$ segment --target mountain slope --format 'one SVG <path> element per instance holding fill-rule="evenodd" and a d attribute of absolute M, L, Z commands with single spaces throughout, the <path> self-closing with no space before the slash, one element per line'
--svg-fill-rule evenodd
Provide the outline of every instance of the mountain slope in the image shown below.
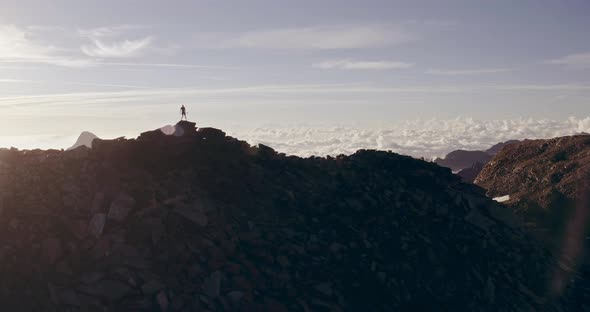
<path fill-rule="evenodd" d="M 547 140 L 529 140 L 505 148 L 493 160 L 488 163 L 475 180 L 476 184 L 486 189 L 489 197 L 496 197 L 510 195 L 509 203 L 538 232 L 544 233 L 544 240 L 548 241 L 553 245 L 561 245 L 561 238 L 570 220 L 574 215 L 579 203 L 585 202 L 590 194 L 590 135 L 578 135 Z"/>
<path fill-rule="evenodd" d="M 580 192 L 584 186 L 580 183 L 590 178 L 590 135 L 578 135 L 547 140 L 528 140 L 518 144 L 511 145 L 502 150 L 494 159 L 487 164 L 477 178 L 475 182 L 486 189 L 489 195 L 493 197 L 511 194 L 511 198 L 517 200 L 524 197 L 535 200 L 544 208 L 548 208 L 551 204 L 548 197 L 550 191 L 554 190 L 570 198 L 575 199 L 582 195 Z"/>
<path fill-rule="evenodd" d="M 487 150 L 485 152 L 489 154 L 494 156 L 500 152 L 504 147 L 513 144 L 521 142 L 518 140 L 508 140 L 510 141 L 502 142 L 498 143 L 491 147 Z"/>
<path fill-rule="evenodd" d="M 174 129 L 148 131 L 135 140 L 95 140 L 92 150 L 84 147 L 67 152 L 0 150 L 0 271 L 0 300 L 8 310 L 37 311 L 201 311 L 396 311 L 520 311 L 568 309 L 561 299 L 552 297 L 546 286 L 557 266 L 550 254 L 509 222 L 511 216 L 505 207 L 485 197 L 478 187 L 463 183 L 447 169 L 408 157 L 386 152 L 363 150 L 349 156 L 304 159 L 280 154 L 265 146 L 253 147 L 212 128 L 195 129 L 193 123 L 181 122 Z"/>
<path fill-rule="evenodd" d="M 529 140 L 506 147 L 491 161 L 484 168 L 474 182 L 485 188 L 490 197 L 509 195 L 511 199 L 506 203 L 525 221 L 528 230 L 543 241 L 560 259 L 560 265 L 567 268 L 567 273 L 560 278 L 563 284 L 571 276 L 580 276 L 581 289 L 590 283 L 590 241 L 588 237 L 590 230 L 590 135 L 578 135 L 545 140 Z M 590 294 L 583 289 L 573 297 L 587 298 Z"/>

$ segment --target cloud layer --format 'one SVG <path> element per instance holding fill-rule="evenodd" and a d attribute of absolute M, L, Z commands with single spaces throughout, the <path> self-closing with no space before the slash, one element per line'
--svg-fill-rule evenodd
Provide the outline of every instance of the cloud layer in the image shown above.
<path fill-rule="evenodd" d="M 476 150 L 486 149 L 499 142 L 515 139 L 525 139 L 548 138 L 573 134 L 583 132 L 590 132 L 590 117 L 580 119 L 572 117 L 566 120 L 541 120 L 525 119 L 481 121 L 470 118 L 460 118 L 449 120 L 440 120 L 414 121 L 392 126 L 387 128 L 373 129 L 347 126 L 317 127 L 300 126 L 290 127 L 263 127 L 248 129 L 234 129 L 230 134 L 255 144 L 262 143 L 271 146 L 279 151 L 300 156 L 350 154 L 359 149 L 372 149 L 389 150 L 403 154 L 426 158 L 441 157 L 453 150 L 459 149 Z"/>

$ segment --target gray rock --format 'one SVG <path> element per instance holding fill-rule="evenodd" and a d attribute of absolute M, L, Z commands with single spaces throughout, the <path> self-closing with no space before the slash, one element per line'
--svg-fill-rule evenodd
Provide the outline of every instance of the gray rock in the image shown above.
<path fill-rule="evenodd" d="M 166 286 L 160 282 L 156 280 L 152 280 L 143 284 L 141 288 L 142 292 L 147 295 L 152 295 L 163 289 Z"/>
<path fill-rule="evenodd" d="M 208 225 L 208 217 L 201 211 L 195 207 L 187 206 L 182 206 L 175 208 L 175 212 L 196 224 L 203 227 Z"/>
<path fill-rule="evenodd" d="M 164 291 L 160 291 L 157 296 L 156 299 L 160 307 L 161 311 L 168 311 L 169 305 L 168 297 Z"/>
<path fill-rule="evenodd" d="M 53 264 L 60 258 L 62 253 L 62 249 L 61 242 L 56 238 L 48 238 L 43 241 L 42 249 L 43 247 L 43 255 L 46 260 L 51 264 Z"/>
<path fill-rule="evenodd" d="M 227 298 L 234 304 L 235 304 L 239 303 L 242 298 L 243 298 L 244 294 L 242 291 L 232 291 L 227 294 Z"/>
<path fill-rule="evenodd" d="M 122 193 L 111 203 L 108 214 L 108 218 L 118 221 L 123 221 L 128 215 L 134 207 L 136 202 L 134 198 L 127 194 Z"/>
<path fill-rule="evenodd" d="M 323 284 L 319 284 L 314 287 L 317 291 L 327 296 L 332 296 L 333 292 L 331 283 L 321 283 Z"/>
<path fill-rule="evenodd" d="M 277 257 L 277 262 L 284 268 L 288 267 L 290 266 L 290 262 L 287 257 L 281 255 Z"/>
<path fill-rule="evenodd" d="M 71 289 L 65 289 L 60 292 L 59 297 L 60 302 L 65 305 L 76 306 L 80 306 L 80 301 L 75 291 Z"/>
<path fill-rule="evenodd" d="M 473 208 L 467 216 L 465 217 L 465 221 L 466 221 L 474 225 L 487 232 L 490 226 L 494 225 L 494 221 L 482 214 L 477 208 Z"/>
<path fill-rule="evenodd" d="M 104 195 L 103 194 L 99 192 L 100 193 L 96 193 L 93 199 L 91 206 L 91 213 L 93 214 L 97 213 L 102 212 L 102 204 L 104 197 Z"/>
<path fill-rule="evenodd" d="M 111 280 L 101 280 L 100 282 L 92 284 L 80 286 L 78 289 L 80 292 L 95 296 L 99 296 L 111 301 L 119 300 L 127 295 L 131 292 L 131 288 L 126 284 L 122 282 Z"/>
<path fill-rule="evenodd" d="M 211 273 L 210 277 L 205 280 L 203 284 L 203 289 L 204 293 L 213 298 L 218 297 L 220 292 L 221 278 L 221 272 L 217 271 L 216 271 L 212 273 Z"/>
<path fill-rule="evenodd" d="M 103 213 L 96 213 L 92 218 L 89 224 L 89 227 L 88 232 L 93 236 L 96 238 L 100 238 L 103 232 L 104 227 L 106 220 L 106 215 Z"/>

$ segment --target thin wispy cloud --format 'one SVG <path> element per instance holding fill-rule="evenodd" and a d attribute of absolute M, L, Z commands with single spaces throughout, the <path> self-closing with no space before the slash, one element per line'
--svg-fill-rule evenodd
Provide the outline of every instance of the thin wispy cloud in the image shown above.
<path fill-rule="evenodd" d="M 562 65 L 566 66 L 570 68 L 579 69 L 586 69 L 590 68 L 590 52 L 582 53 L 572 54 L 559 58 L 545 61 L 545 63 L 549 64 Z"/>
<path fill-rule="evenodd" d="M 0 65 L 0 69 L 17 70 L 36 70 L 40 68 L 41 67 L 25 66 L 10 66 Z"/>
<path fill-rule="evenodd" d="M 17 79 L 0 79 L 0 83 L 26 83 L 31 82 L 31 80 Z"/>
<path fill-rule="evenodd" d="M 511 72 L 515 70 L 514 68 L 483 68 L 479 69 L 472 69 L 452 70 L 432 69 L 425 71 L 425 73 L 435 75 L 457 76 L 464 75 L 476 75 L 491 74 Z"/>
<path fill-rule="evenodd" d="M 279 85 L 259 85 L 223 88 L 140 88 L 136 86 L 131 86 L 130 90 L 95 92 L 81 92 L 0 97 L 0 107 L 5 107 L 23 105 L 82 105 L 90 103 L 94 104 L 120 102 L 140 102 L 148 100 L 152 101 L 159 100 L 166 101 L 183 96 L 216 98 L 224 96 L 230 96 L 232 100 L 243 99 L 247 96 L 272 96 L 314 95 L 383 94 L 392 94 L 405 93 L 412 94 L 453 93 L 457 94 L 464 93 L 499 90 L 517 92 L 590 91 L 590 85 L 567 84 L 545 85 L 485 85 L 455 86 L 451 85 L 429 86 L 419 85 L 415 86 L 387 87 L 361 83 L 347 83 L 343 84 L 301 84 Z"/>
<path fill-rule="evenodd" d="M 124 35 L 128 35 L 130 32 L 134 32 L 140 30 L 144 30 L 148 28 L 147 26 L 143 25 L 117 25 L 115 26 L 106 26 L 94 28 L 84 29 L 78 29 L 78 33 L 80 36 L 92 39 L 108 38 L 117 37 Z"/>
<path fill-rule="evenodd" d="M 55 48 L 37 43 L 30 39 L 30 33 L 23 29 L 19 28 L 14 25 L 0 25 L 0 59 L 33 59 L 46 58 L 53 52 L 55 52 Z"/>
<path fill-rule="evenodd" d="M 37 41 L 32 39 L 30 30 L 23 29 L 13 25 L 0 25 L 0 63 L 36 63 L 70 67 L 85 67 L 92 66 L 92 61 L 81 58 L 63 55 L 63 50 L 54 46 Z"/>
<path fill-rule="evenodd" d="M 140 63 L 118 62 L 104 62 L 102 61 L 98 64 L 106 66 L 113 66 L 136 67 L 152 67 L 167 68 L 180 69 L 184 68 L 193 69 L 213 69 L 236 70 L 240 69 L 243 67 L 231 66 L 225 66 L 205 65 L 193 64 L 171 63 Z"/>
<path fill-rule="evenodd" d="M 380 70 L 397 69 L 401 69 L 413 67 L 414 64 L 405 62 L 383 61 L 358 61 L 347 59 L 340 59 L 338 60 L 328 60 L 313 64 L 312 67 L 316 68 L 325 69 L 334 69 L 357 70 Z"/>
<path fill-rule="evenodd" d="M 149 48 L 153 41 L 153 37 L 145 37 L 145 38 L 134 40 L 127 40 L 116 42 L 106 43 L 100 40 L 93 40 L 93 45 L 85 45 L 81 47 L 81 51 L 85 54 L 92 57 L 107 58 L 129 58 L 142 56 L 145 51 Z"/>
<path fill-rule="evenodd" d="M 258 30 L 235 34 L 200 34 L 196 36 L 196 46 L 203 48 L 244 48 L 275 49 L 326 50 L 374 48 L 403 43 L 418 39 L 418 35 L 398 26 L 387 24 L 368 24 L 364 25 L 348 25 L 314 26 L 298 28 L 285 28 Z"/>

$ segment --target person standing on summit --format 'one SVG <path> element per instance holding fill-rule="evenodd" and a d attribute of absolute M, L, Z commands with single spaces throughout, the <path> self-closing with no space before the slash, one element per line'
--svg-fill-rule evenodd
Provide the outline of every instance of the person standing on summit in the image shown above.
<path fill-rule="evenodd" d="M 187 120 L 186 109 L 184 105 L 182 105 L 180 109 L 181 115 L 181 119 L 182 121 L 184 117 L 184 120 Z"/>

